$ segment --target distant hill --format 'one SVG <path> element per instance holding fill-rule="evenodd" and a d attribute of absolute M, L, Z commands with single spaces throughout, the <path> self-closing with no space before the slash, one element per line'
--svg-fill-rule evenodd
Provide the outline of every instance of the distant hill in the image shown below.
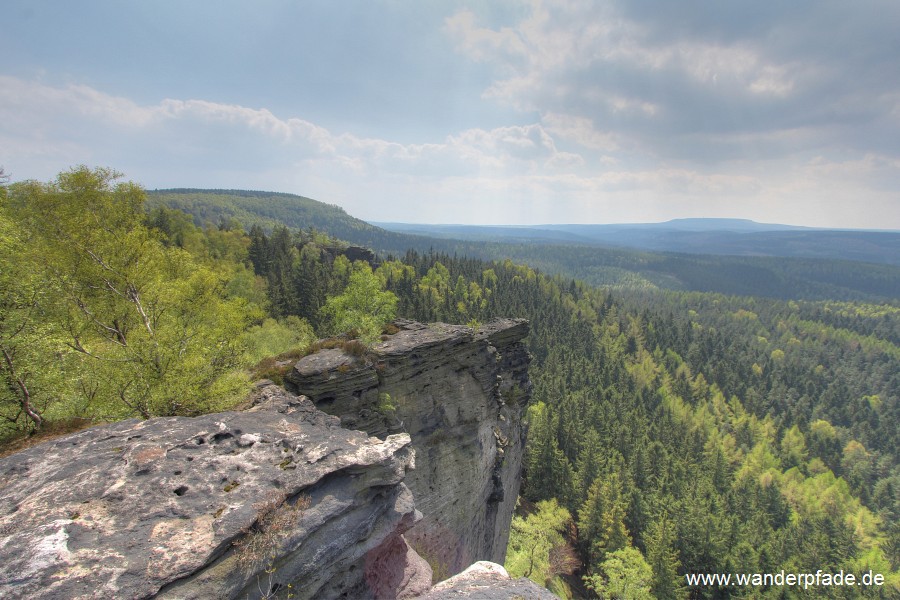
<path fill-rule="evenodd" d="M 148 191 L 147 208 L 151 210 L 158 205 L 181 210 L 192 215 L 197 225 L 208 223 L 218 224 L 224 219 L 235 218 L 248 229 L 255 224 L 267 231 L 282 225 L 292 229 L 314 229 L 325 232 L 334 237 L 384 252 L 399 254 L 411 247 L 427 246 L 427 242 L 404 234 L 388 231 L 351 216 L 343 208 L 297 195 L 273 192 L 237 190 L 177 188 Z"/>
<path fill-rule="evenodd" d="M 454 239 L 468 241 L 500 241 L 514 243 L 530 242 L 535 243 L 581 243 L 595 245 L 595 241 L 589 236 L 585 236 L 565 230 L 553 230 L 548 228 L 525 226 L 518 227 L 512 226 L 433 225 L 397 223 L 391 222 L 372 222 L 372 224 L 387 230 L 409 234 L 445 239 Z"/>
<path fill-rule="evenodd" d="M 585 224 L 544 225 L 524 227 L 501 226 L 435 225 L 379 223 L 384 229 L 421 235 L 477 241 L 583 244 L 598 246 L 632 248 L 643 250 L 708 255 L 755 256 L 834 259 L 900 265 L 900 231 L 882 231 L 820 229 L 774 224 L 766 224 L 740 219 L 678 219 L 662 223 L 597 225 Z"/>
<path fill-rule="evenodd" d="M 332 230 L 336 236 L 340 232 L 372 231 L 377 228 L 346 213 L 341 207 L 324 203 L 304 197 L 285 193 L 237 190 L 180 188 L 148 191 L 148 209 L 161 205 L 178 209 L 193 215 L 198 225 L 207 222 L 218 223 L 221 219 L 236 218 L 247 227 L 257 224 L 267 229 L 280 225 L 301 229 L 312 227 L 323 230 Z"/>
<path fill-rule="evenodd" d="M 784 231 L 811 230 L 815 228 L 780 224 L 761 223 L 747 219 L 717 218 L 682 218 L 656 223 L 587 224 L 551 224 L 531 226 L 536 229 L 568 232 L 591 238 L 601 237 L 611 232 L 624 231 L 670 231 L 693 232 L 730 232 L 745 233 L 771 231 Z"/>
<path fill-rule="evenodd" d="M 296 229 L 314 228 L 357 245 L 369 247 L 383 255 L 401 256 L 409 249 L 422 253 L 434 252 L 487 260 L 512 259 L 549 273 L 578 278 L 592 285 L 626 288 L 660 288 L 791 299 L 836 299 L 898 302 L 900 294 L 900 232 L 868 232 L 806 229 L 762 224 L 737 220 L 678 220 L 667 223 L 640 225 L 566 225 L 534 227 L 384 224 L 383 228 L 349 216 L 342 208 L 291 194 L 236 190 L 171 189 L 148 191 L 148 208 L 164 205 L 191 213 L 198 224 L 235 218 L 248 228 L 256 223 L 268 230 L 281 225 Z"/>
<path fill-rule="evenodd" d="M 761 223 L 747 219 L 721 218 L 681 218 L 659 223 L 637 224 L 638 227 L 657 229 L 691 231 L 723 231 L 746 232 L 773 231 L 800 230 L 807 230 L 812 228 L 807 227 L 779 224 Z M 562 227 L 572 227 L 563 225 Z"/>

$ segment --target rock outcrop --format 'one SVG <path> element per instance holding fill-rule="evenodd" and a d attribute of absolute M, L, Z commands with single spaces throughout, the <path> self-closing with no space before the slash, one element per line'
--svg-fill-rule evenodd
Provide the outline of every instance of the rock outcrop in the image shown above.
<path fill-rule="evenodd" d="M 127 421 L 92 429 L 49 442 L 0 460 L 0 596 L 7 598 L 258 598 L 293 582 L 304 582 L 290 591 L 294 598 L 370 597 L 404 595 L 427 590 L 430 576 L 416 560 L 400 535 L 420 517 L 410 492 L 402 481 L 414 460 L 408 435 L 400 433 L 381 440 L 340 427 L 338 419 L 318 411 L 307 398 L 298 398 L 273 385 L 263 385 L 256 393 L 257 406 L 248 411 L 213 414 L 195 418 L 164 418 Z"/>
<path fill-rule="evenodd" d="M 416 455 L 416 468 L 405 479 L 424 518 L 405 535 L 414 548 L 443 574 L 452 576 L 478 560 L 504 563 L 511 519 L 519 489 L 524 436 L 520 417 L 532 391 L 527 370 L 530 358 L 522 341 L 529 331 L 526 320 L 501 319 L 481 327 L 476 333 L 465 326 L 398 322 L 399 331 L 359 357 L 339 348 L 325 350 L 301 359 L 287 376 L 288 388 L 313 400 L 318 408 L 340 418 L 343 426 L 383 438 L 402 431 L 410 434 Z"/>
<path fill-rule="evenodd" d="M 502 566 L 488 561 L 480 561 L 472 565 L 460 573 L 434 586 L 430 592 L 422 596 L 418 600 L 455 600 L 461 598 L 484 600 L 508 600 L 512 599 L 543 600 L 559 600 L 557 596 L 526 578 L 512 579 Z"/>
<path fill-rule="evenodd" d="M 440 580 L 479 560 L 503 561 L 520 480 L 523 439 L 521 416 L 531 391 L 527 370 L 529 356 L 522 342 L 529 329 L 525 320 L 500 320 L 475 331 L 461 326 L 400 322 L 398 332 L 364 353 L 350 343 L 300 359 L 288 379 L 298 396 L 269 382 L 259 383 L 247 411 L 120 422 L 73 434 L 0 459 L 0 598 L 44 598 L 407 598 L 461 588 L 430 588 L 433 564 Z M 498 590 L 517 591 L 528 583 L 497 580 Z M 470 585 L 472 572 L 453 584 Z"/>

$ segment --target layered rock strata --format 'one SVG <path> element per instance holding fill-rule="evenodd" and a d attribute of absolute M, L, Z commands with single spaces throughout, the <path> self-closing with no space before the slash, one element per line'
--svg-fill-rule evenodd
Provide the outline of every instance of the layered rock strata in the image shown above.
<path fill-rule="evenodd" d="M 511 519 L 519 489 L 524 437 L 521 417 L 532 390 L 527 370 L 530 357 L 522 341 L 529 332 L 526 320 L 500 319 L 475 331 L 463 326 L 398 321 L 399 331 L 359 356 L 340 348 L 327 349 L 301 359 L 287 376 L 287 388 L 311 398 L 319 409 L 339 417 L 343 426 L 386 439 L 389 435 L 404 432 L 411 436 L 416 455 L 416 468 L 405 479 L 424 518 L 405 535 L 411 545 L 443 575 L 454 575 L 477 560 L 504 562 Z"/>
<path fill-rule="evenodd" d="M 409 435 L 400 432 L 381 440 L 340 427 L 339 420 L 316 409 L 308 399 L 298 398 L 273 385 L 262 385 L 255 395 L 256 406 L 249 411 L 222 413 L 193 418 L 162 418 L 101 426 L 35 447 L 0 460 L 0 596 L 7 598 L 258 598 L 274 592 L 295 598 L 396 597 L 427 591 L 430 578 L 427 565 L 410 551 L 401 534 L 420 518 L 409 489 L 401 481 L 414 462 Z"/>

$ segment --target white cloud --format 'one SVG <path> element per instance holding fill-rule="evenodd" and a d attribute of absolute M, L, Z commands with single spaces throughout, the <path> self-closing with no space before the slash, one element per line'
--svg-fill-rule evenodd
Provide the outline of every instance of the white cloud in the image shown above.
<path fill-rule="evenodd" d="M 615 132 L 609 131 L 599 131 L 593 120 L 587 117 L 556 113 L 543 114 L 542 122 L 547 131 L 559 137 L 570 141 L 584 148 L 606 152 L 611 152 L 620 149 L 620 143 Z"/>
<path fill-rule="evenodd" d="M 636 43 L 618 50 L 585 38 L 549 42 L 550 57 L 535 54 L 531 44 L 561 27 L 542 12 L 523 24 L 523 30 L 494 37 L 478 34 L 465 43 L 478 51 L 479 60 L 527 58 L 522 75 L 500 80 L 497 94 L 519 86 L 524 103 L 543 107 L 531 123 L 493 127 L 474 127 L 437 136 L 423 143 L 403 143 L 390 139 L 334 131 L 299 116 L 281 116 L 268 109 L 197 99 L 168 99 L 145 105 L 83 85 L 54 85 L 0 75 L 0 164 L 15 177 L 48 178 L 76 163 L 107 165 L 150 187 L 234 187 L 294 192 L 344 206 L 353 215 L 378 220 L 501 223 L 652 221 L 684 216 L 732 216 L 821 225 L 835 216 L 846 226 L 874 226 L 900 222 L 895 194 L 900 165 L 890 152 L 846 153 L 839 158 L 820 148 L 823 131 L 813 125 L 674 133 L 666 128 L 674 106 L 669 101 L 590 81 L 580 90 L 575 71 L 552 72 L 549 66 L 586 53 L 579 66 L 592 74 L 596 59 L 630 61 L 647 71 L 678 67 L 686 77 L 712 87 L 728 84 L 742 93 L 779 98 L 796 92 L 793 66 L 775 67 L 738 48 L 717 56 L 698 46 L 672 44 L 642 52 Z M 859 215 L 844 198 L 865 198 L 878 216 Z M 746 149 L 765 149 L 762 162 L 746 158 Z M 716 155 L 712 161 L 694 160 L 700 150 Z M 458 22 L 459 27 L 475 27 L 471 14 Z M 790 158 L 797 148 L 804 149 L 803 160 Z M 896 106 L 896 97 L 885 96 L 886 106 Z M 597 25 L 609 37 L 615 28 Z M 670 148 L 658 145 L 668 135 Z M 731 84 L 719 74 L 728 70 Z"/>
<path fill-rule="evenodd" d="M 446 20 L 446 28 L 458 41 L 458 47 L 474 60 L 479 61 L 494 61 L 501 55 L 505 60 L 514 62 L 528 57 L 528 51 L 522 38 L 517 32 L 510 28 L 502 28 L 498 31 L 476 26 L 475 14 L 468 10 L 463 10 Z"/>
<path fill-rule="evenodd" d="M 740 134 L 796 129 L 817 114 L 838 114 L 852 110 L 849 106 L 865 106 L 862 100 L 843 101 L 824 96 L 823 82 L 835 82 L 847 75 L 834 66 L 824 64 L 820 57 L 797 51 L 787 52 L 791 32 L 775 17 L 753 34 L 727 35 L 688 10 L 671 23 L 662 21 L 672 13 L 660 4 L 659 16 L 653 15 L 653 2 L 640 5 L 645 14 L 636 14 L 627 3 L 547 0 L 534 2 L 532 11 L 513 25 L 491 30 L 479 24 L 471 12 L 462 12 L 447 20 L 449 33 L 457 38 L 459 51 L 471 59 L 497 66 L 496 78 L 485 90 L 484 97 L 523 112 L 536 112 L 554 118 L 580 119 L 596 128 L 590 137 L 598 138 L 608 131 L 615 131 L 617 143 L 658 156 L 679 157 L 680 145 L 671 143 L 676 136 L 694 136 L 684 142 L 703 143 L 697 132 L 716 136 L 723 131 Z M 478 43 L 496 37 L 516 43 Z"/>
<path fill-rule="evenodd" d="M 303 163 L 360 174 L 428 174 L 444 176 L 492 172 L 512 174 L 547 165 L 577 164 L 581 158 L 570 152 L 559 152 L 551 134 L 538 124 L 484 129 L 469 129 L 430 144 L 403 144 L 383 139 L 362 137 L 349 133 L 336 133 L 299 117 L 281 118 L 268 110 L 202 100 L 166 99 L 155 105 L 143 106 L 127 99 L 115 97 L 83 85 L 59 87 L 2 76 L 0 80 L 0 133 L 6 141 L 0 159 L 8 163 L 26 163 L 29 155 L 41 154 L 48 160 L 58 152 L 59 171 L 73 161 L 105 160 L 114 165 L 124 160 L 123 169 L 140 166 L 141 161 L 156 162 L 172 156 L 183 163 L 172 166 L 175 170 L 208 165 L 226 170 L 230 168 L 244 171 L 282 166 L 302 169 Z M 91 156 L 74 157 L 79 150 Z"/>

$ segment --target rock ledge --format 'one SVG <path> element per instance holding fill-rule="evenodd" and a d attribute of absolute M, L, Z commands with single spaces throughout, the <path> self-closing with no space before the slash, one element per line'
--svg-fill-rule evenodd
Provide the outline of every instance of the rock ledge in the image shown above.
<path fill-rule="evenodd" d="M 421 517 L 402 478 L 414 463 L 408 434 L 396 434 L 381 440 L 341 428 L 338 419 L 318 411 L 308 399 L 291 395 L 273 385 L 264 385 L 255 393 L 257 405 L 249 411 L 213 414 L 194 418 L 164 418 L 127 421 L 91 429 L 0 459 L 0 596 L 7 598 L 177 598 L 256 598 L 289 582 L 304 581 L 303 589 L 293 593 L 298 598 L 364 597 L 371 594 L 366 567 L 386 561 L 383 554 L 399 551 L 395 540 Z M 309 507 L 292 511 L 291 529 L 274 535 L 267 551 L 276 552 L 277 559 L 241 560 L 240 547 L 258 532 L 260 515 L 268 509 L 288 511 L 298 502 Z"/>

